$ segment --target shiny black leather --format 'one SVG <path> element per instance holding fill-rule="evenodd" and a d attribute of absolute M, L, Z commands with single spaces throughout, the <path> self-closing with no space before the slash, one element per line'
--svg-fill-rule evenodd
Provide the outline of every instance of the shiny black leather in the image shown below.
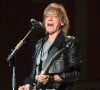
<path fill-rule="evenodd" d="M 72 86 L 73 82 L 77 81 L 79 79 L 80 73 L 81 60 L 80 53 L 80 49 L 79 42 L 75 37 L 71 36 L 63 36 L 65 35 L 61 32 L 56 39 L 53 44 L 50 48 L 48 54 L 48 56 L 43 68 L 41 69 L 45 68 L 45 66 L 48 62 L 49 60 L 54 54 L 55 53 L 61 49 L 65 47 L 66 47 L 65 51 L 56 59 L 50 68 L 51 69 L 47 72 L 50 74 L 59 74 L 60 78 L 61 77 L 63 81 L 61 82 L 57 82 L 51 81 L 45 85 L 48 88 L 56 88 L 58 90 L 72 90 L 70 89 Z M 34 82 L 35 84 L 35 78 L 34 80 L 35 75 L 36 61 L 36 59 L 42 47 L 44 42 L 46 41 L 48 37 L 44 38 L 43 38 L 37 42 L 35 49 L 35 52 L 33 58 L 34 60 L 33 65 L 33 69 L 31 74 L 30 77 L 25 80 L 25 83 L 30 83 L 32 85 Z"/>

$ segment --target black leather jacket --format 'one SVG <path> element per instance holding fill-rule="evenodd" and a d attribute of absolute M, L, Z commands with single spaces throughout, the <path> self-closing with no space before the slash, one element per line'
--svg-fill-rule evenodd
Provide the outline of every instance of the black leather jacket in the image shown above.
<path fill-rule="evenodd" d="M 71 90 L 72 83 L 79 79 L 80 71 L 81 60 L 80 55 L 80 51 L 79 42 L 75 37 L 71 36 L 67 36 L 65 37 L 62 32 L 57 36 L 57 37 L 53 44 L 52 45 L 49 50 L 47 59 L 44 66 L 47 65 L 47 64 L 50 59 L 54 54 L 55 53 L 63 48 L 65 48 L 65 51 L 64 49 L 63 53 L 60 54 L 59 57 L 56 58 L 50 68 L 48 72 L 49 73 L 52 75 L 53 74 L 59 74 L 59 75 L 62 79 L 64 81 L 58 82 L 51 81 L 49 82 L 45 85 L 43 86 L 46 86 L 48 88 L 56 88 L 56 90 Z M 36 66 L 36 61 L 37 55 L 38 55 L 40 50 L 41 50 L 43 44 L 47 39 L 48 37 L 44 38 L 43 38 L 37 42 L 35 49 L 35 52 L 33 58 L 34 62 L 33 63 L 33 69 L 31 74 L 30 77 L 25 80 L 25 83 L 28 83 L 32 85 L 35 83 L 35 79 L 34 78 L 36 73 L 35 71 L 37 64 Z"/>

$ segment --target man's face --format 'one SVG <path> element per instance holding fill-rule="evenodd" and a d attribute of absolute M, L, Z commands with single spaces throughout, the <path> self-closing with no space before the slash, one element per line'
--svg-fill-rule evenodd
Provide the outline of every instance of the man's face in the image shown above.
<path fill-rule="evenodd" d="M 59 30 L 59 28 L 61 25 L 61 20 L 59 16 L 58 17 L 57 12 L 53 11 L 48 11 L 47 15 L 45 17 L 44 22 L 45 28 L 47 33 L 52 34 Z"/>

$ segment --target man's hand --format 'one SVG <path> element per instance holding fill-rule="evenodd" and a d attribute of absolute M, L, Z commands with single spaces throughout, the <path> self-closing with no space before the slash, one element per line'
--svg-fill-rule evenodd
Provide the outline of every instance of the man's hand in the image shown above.
<path fill-rule="evenodd" d="M 58 82 L 57 81 L 59 82 L 60 81 L 62 81 L 62 80 L 59 75 L 54 75 L 53 77 L 54 81 Z"/>
<path fill-rule="evenodd" d="M 47 83 L 49 80 L 50 76 L 48 75 L 38 74 L 40 75 L 36 75 L 35 79 L 39 82 L 42 83 Z"/>
<path fill-rule="evenodd" d="M 51 78 L 49 75 L 45 75 L 41 74 L 40 75 L 36 75 L 35 79 L 39 82 L 42 83 L 47 83 Z M 53 80 L 57 82 L 62 81 L 62 80 L 59 75 L 55 74 L 57 75 L 53 75 L 52 77 Z"/>
<path fill-rule="evenodd" d="M 28 84 L 21 86 L 17 89 L 20 90 L 30 90 L 30 85 Z"/>

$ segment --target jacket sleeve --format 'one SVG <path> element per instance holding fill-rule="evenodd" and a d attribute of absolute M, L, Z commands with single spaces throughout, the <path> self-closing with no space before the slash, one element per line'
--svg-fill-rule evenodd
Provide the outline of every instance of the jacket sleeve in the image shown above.
<path fill-rule="evenodd" d="M 35 53 L 32 58 L 33 60 L 33 68 L 28 78 L 25 78 L 24 83 L 25 84 L 30 84 L 32 86 L 36 85 L 35 84 L 35 68 L 36 66 L 35 61 L 34 57 L 35 59 Z"/>
<path fill-rule="evenodd" d="M 80 56 L 80 50 L 79 41 L 75 39 L 74 39 L 70 41 L 68 46 L 68 44 L 67 43 L 68 47 L 68 57 L 69 63 L 68 61 L 68 66 L 65 67 L 65 71 L 59 74 L 63 81 L 66 82 L 72 82 L 78 80 L 78 79 L 80 75 L 81 61 L 82 63 Z"/>

